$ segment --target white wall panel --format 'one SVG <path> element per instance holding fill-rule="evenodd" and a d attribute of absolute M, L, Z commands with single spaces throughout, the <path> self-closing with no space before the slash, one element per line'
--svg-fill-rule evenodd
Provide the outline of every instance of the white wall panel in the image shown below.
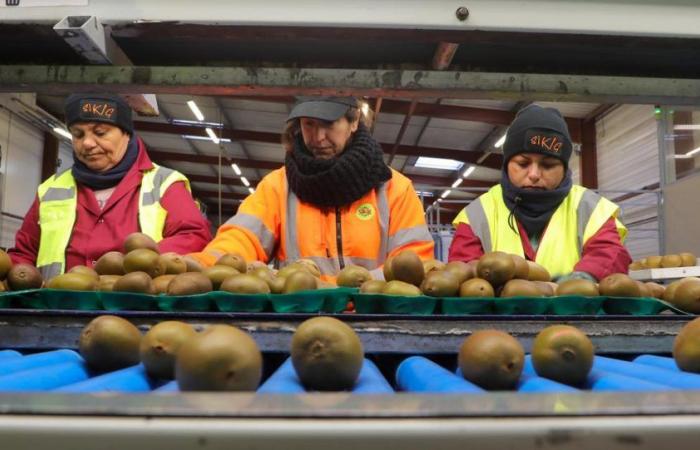
<path fill-rule="evenodd" d="M 637 190 L 659 182 L 659 172 L 657 125 L 653 107 L 649 105 L 624 105 L 597 121 L 596 125 L 598 158 L 597 162 L 599 188 L 606 197 L 613 200 L 625 194 L 611 191 Z M 659 253 L 658 218 L 656 196 L 644 194 L 617 203 L 622 209 L 622 221 L 630 226 L 630 231 L 626 244 L 634 259 Z"/>

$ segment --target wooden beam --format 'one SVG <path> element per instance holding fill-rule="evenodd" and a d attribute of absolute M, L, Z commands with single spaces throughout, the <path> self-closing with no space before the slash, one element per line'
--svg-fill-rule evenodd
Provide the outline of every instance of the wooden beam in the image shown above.
<path fill-rule="evenodd" d="M 597 153 L 596 130 L 596 125 L 594 121 L 589 121 L 582 124 L 582 136 L 580 164 L 581 184 L 585 187 L 592 189 L 598 189 Z"/>
<path fill-rule="evenodd" d="M 458 48 L 459 48 L 459 44 L 450 42 L 442 42 L 438 43 L 437 47 L 433 56 L 432 65 L 433 70 L 443 70 L 447 69 L 450 65 Z"/>
<path fill-rule="evenodd" d="M 45 180 L 56 173 L 59 147 L 59 140 L 53 133 L 45 131 L 44 136 L 41 173 L 41 180 Z"/>

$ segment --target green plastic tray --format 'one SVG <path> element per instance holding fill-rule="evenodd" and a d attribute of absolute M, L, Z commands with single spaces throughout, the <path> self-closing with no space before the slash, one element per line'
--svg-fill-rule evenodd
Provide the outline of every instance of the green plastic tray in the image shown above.
<path fill-rule="evenodd" d="M 40 294 L 44 289 L 30 289 L 28 290 L 0 292 L 0 297 L 3 301 L 4 307 L 9 307 L 39 309 L 48 309 L 48 306 L 44 297 Z"/>
<path fill-rule="evenodd" d="M 355 306 L 356 313 L 367 314 L 379 313 L 388 314 L 427 315 L 433 314 L 438 303 L 437 297 L 421 296 L 398 296 L 379 294 L 358 294 L 352 296 Z"/>
<path fill-rule="evenodd" d="M 100 297 L 100 292 L 94 291 L 79 291 L 48 289 L 44 289 L 41 295 L 45 300 L 48 309 L 77 310 L 101 310 L 103 309 Z"/>
<path fill-rule="evenodd" d="M 549 313 L 556 315 L 595 315 L 604 313 L 601 309 L 606 297 L 594 296 L 596 297 L 569 295 L 567 296 L 561 296 L 549 297 Z"/>
<path fill-rule="evenodd" d="M 608 314 L 623 314 L 639 316 L 646 315 L 655 315 L 665 310 L 669 310 L 684 315 L 688 313 L 677 308 L 665 302 L 655 298 L 647 297 L 636 298 L 626 297 L 607 297 L 603 303 L 603 309 Z"/>
<path fill-rule="evenodd" d="M 348 303 L 353 295 L 357 293 L 358 289 L 354 288 L 334 288 L 330 289 L 325 289 L 302 291 L 291 294 L 273 294 L 269 296 L 273 311 L 281 313 L 313 313 L 318 312 L 339 313 L 345 310 Z"/>
<path fill-rule="evenodd" d="M 224 312 L 260 312 L 265 311 L 269 303 L 269 294 L 237 294 L 221 291 L 214 291 L 206 294 L 214 304 L 219 311 Z"/>
<path fill-rule="evenodd" d="M 202 294 L 177 296 L 168 296 L 162 295 L 154 297 L 159 309 L 168 312 L 204 312 L 212 310 L 212 299 L 210 296 L 211 292 Z"/>
<path fill-rule="evenodd" d="M 446 315 L 461 315 L 484 314 L 493 314 L 493 302 L 494 298 L 488 297 L 447 297 L 441 299 L 441 305 L 442 313 Z"/>
<path fill-rule="evenodd" d="M 507 315 L 545 315 L 548 311 L 551 297 L 519 297 L 499 298 L 493 298 L 493 304 L 494 310 L 496 314 Z"/>
<path fill-rule="evenodd" d="M 156 297 L 148 294 L 123 292 L 100 292 L 103 307 L 107 310 L 112 311 L 132 310 L 133 311 L 149 311 L 156 310 L 157 306 Z"/>

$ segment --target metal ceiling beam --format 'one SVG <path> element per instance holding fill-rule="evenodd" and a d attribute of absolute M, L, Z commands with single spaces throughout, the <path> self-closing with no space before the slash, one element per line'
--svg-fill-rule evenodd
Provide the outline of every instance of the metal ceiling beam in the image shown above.
<path fill-rule="evenodd" d="M 432 70 L 443 70 L 447 69 L 450 65 L 453 59 L 455 54 L 459 47 L 459 43 L 447 42 L 443 42 L 445 41 L 439 43 L 433 56 L 432 63 Z"/>
<path fill-rule="evenodd" d="M 411 101 L 411 103 L 402 123 L 396 138 L 395 142 L 391 148 L 389 153 L 388 164 L 391 165 L 402 140 L 409 123 L 413 116 L 413 113 L 417 104 L 417 100 Z"/>
<path fill-rule="evenodd" d="M 0 91 L 63 94 L 101 89 L 120 93 L 137 92 L 153 92 L 157 94 L 234 95 L 314 95 L 339 93 L 374 97 L 411 98 L 438 97 L 611 103 L 700 105 L 700 79 L 622 77 L 577 75 L 404 70 L 289 68 L 231 67 L 77 66 L 0 65 Z"/>
<path fill-rule="evenodd" d="M 166 161 L 185 162 L 203 164 L 218 165 L 218 156 L 214 155 L 195 154 L 174 152 L 170 151 L 148 148 L 148 154 L 152 159 Z M 246 168 L 270 170 L 274 170 L 281 167 L 284 163 L 280 162 L 269 161 L 250 159 L 237 159 L 233 160 L 225 156 L 223 158 L 229 166 L 234 161 L 239 167 Z"/>
<path fill-rule="evenodd" d="M 215 176 L 202 175 L 190 174 L 186 174 L 187 178 L 192 182 L 200 182 L 214 184 L 219 184 L 219 177 Z M 220 181 L 224 185 L 246 186 L 242 182 L 240 178 L 228 177 L 221 177 Z M 251 186 L 255 186 L 260 180 L 249 180 L 251 185 Z"/>

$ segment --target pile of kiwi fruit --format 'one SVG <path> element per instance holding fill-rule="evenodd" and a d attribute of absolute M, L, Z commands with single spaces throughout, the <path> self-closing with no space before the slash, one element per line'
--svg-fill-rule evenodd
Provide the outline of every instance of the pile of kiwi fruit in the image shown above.
<path fill-rule="evenodd" d="M 699 265 L 698 264 L 696 255 L 691 252 L 680 252 L 682 253 L 674 254 L 649 256 L 632 262 L 629 267 L 630 271 L 638 270 L 662 268 L 691 267 Z"/>

